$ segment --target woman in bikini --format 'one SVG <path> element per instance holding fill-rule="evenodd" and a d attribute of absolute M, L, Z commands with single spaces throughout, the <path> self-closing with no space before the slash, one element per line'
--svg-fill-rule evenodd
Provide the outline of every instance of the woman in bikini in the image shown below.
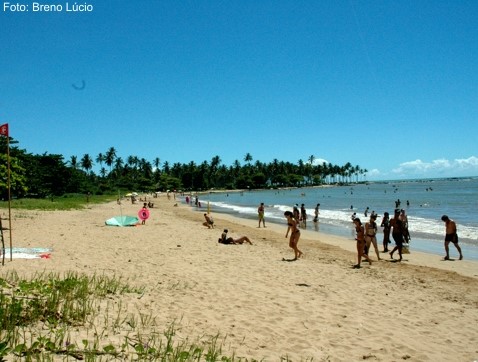
<path fill-rule="evenodd" d="M 284 214 L 285 218 L 286 216 L 288 228 L 285 237 L 287 238 L 289 234 L 289 230 L 291 233 L 289 241 L 289 247 L 293 249 L 294 251 L 295 256 L 294 260 L 296 260 L 302 256 L 304 254 L 298 249 L 297 245 L 300 238 L 300 231 L 298 227 L 298 224 L 295 218 L 294 219 L 294 214 L 290 211 L 286 211 Z"/>
<path fill-rule="evenodd" d="M 369 255 L 370 247 L 372 243 L 374 248 L 377 256 L 377 259 L 380 260 L 380 257 L 377 242 L 376 236 L 377 230 L 377 226 L 376 222 L 377 216 L 376 214 L 372 214 L 369 222 L 365 224 L 365 234 L 366 250 L 366 254 Z"/>
<path fill-rule="evenodd" d="M 357 243 L 357 248 L 358 264 L 354 265 L 354 268 L 359 268 L 361 267 L 361 263 L 362 257 L 366 259 L 369 263 L 371 265 L 372 263 L 370 259 L 367 254 L 366 255 L 364 251 L 365 247 L 365 241 L 364 236 L 365 232 L 364 227 L 361 222 L 359 218 L 355 218 L 353 222 L 354 222 L 356 230 L 357 235 L 356 239 Z"/>

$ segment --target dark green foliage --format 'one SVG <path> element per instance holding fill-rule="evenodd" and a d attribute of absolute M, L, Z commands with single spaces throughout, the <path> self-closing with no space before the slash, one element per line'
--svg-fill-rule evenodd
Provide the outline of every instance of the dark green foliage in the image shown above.
<path fill-rule="evenodd" d="M 68 193 L 89 194 L 94 195 L 114 193 L 120 190 L 143 192 L 174 190 L 205 190 L 213 188 L 218 189 L 245 189 L 281 187 L 296 187 L 318 185 L 325 183 L 344 183 L 356 181 L 368 171 L 357 166 L 353 166 L 349 163 L 343 166 L 328 164 L 314 164 L 315 156 L 310 156 L 307 162 L 299 160 L 296 164 L 275 160 L 267 164 L 259 161 L 252 163 L 253 159 L 248 152 L 244 158 L 244 166 L 237 159 L 232 166 L 222 165 L 219 156 L 214 156 L 210 162 L 205 161 L 198 165 L 192 161 L 187 164 L 162 162 L 157 156 L 152 163 L 134 156 L 129 156 L 126 161 L 117 156 L 116 149 L 112 147 L 105 153 L 94 158 L 85 153 L 81 158 L 72 155 L 67 163 L 62 155 L 49 154 L 37 155 L 30 154 L 16 146 L 11 149 L 11 187 L 12 197 L 21 197 L 54 198 Z M 6 142 L 4 137 L 0 137 L 0 195 L 4 201 L 8 198 L 6 179 Z M 95 164 L 95 159 L 100 169 L 97 174 L 93 171 Z"/>

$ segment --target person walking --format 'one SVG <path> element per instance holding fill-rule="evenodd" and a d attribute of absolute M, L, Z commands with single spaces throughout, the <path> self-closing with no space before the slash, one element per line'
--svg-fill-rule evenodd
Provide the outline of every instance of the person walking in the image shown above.
<path fill-rule="evenodd" d="M 369 221 L 365 225 L 365 234 L 366 250 L 366 254 L 369 255 L 369 252 L 371 244 L 372 244 L 376 253 L 378 261 L 379 260 L 381 259 L 379 253 L 376 236 L 377 230 L 377 223 L 376 225 L 377 214 L 372 213 Z"/>
<path fill-rule="evenodd" d="M 452 242 L 458 251 L 460 256 L 459 255 L 459 260 L 463 260 L 463 256 L 461 248 L 458 244 L 458 238 L 457 229 L 455 221 L 451 220 L 447 215 L 442 215 L 441 220 L 445 222 L 445 242 L 444 244 L 446 253 L 445 260 L 450 260 L 449 255 L 449 243 Z"/>
<path fill-rule="evenodd" d="M 381 227 L 383 227 L 383 249 L 384 247 L 383 253 L 388 252 L 388 245 L 390 242 L 390 233 L 391 231 L 389 213 L 385 212 L 382 220 Z"/>
<path fill-rule="evenodd" d="M 287 224 L 288 226 L 287 231 L 285 237 L 287 238 L 289 234 L 289 230 L 291 232 L 289 242 L 289 247 L 293 249 L 294 251 L 295 258 L 293 259 L 295 260 L 299 259 L 303 254 L 298 248 L 298 242 L 300 238 L 300 232 L 299 228 L 298 223 L 294 217 L 294 214 L 290 211 L 286 211 L 284 214 L 287 220 Z"/>
<path fill-rule="evenodd" d="M 395 248 L 390 252 L 390 256 L 392 260 L 393 259 L 393 255 L 395 251 L 398 251 L 399 255 L 399 261 L 403 260 L 402 259 L 402 251 L 404 239 L 403 232 L 403 224 L 401 220 L 400 219 L 400 210 L 396 209 L 394 213 L 394 218 L 390 219 L 390 223 L 392 230 L 392 236 L 396 244 Z"/>
<path fill-rule="evenodd" d="M 366 259 L 369 263 L 371 266 L 372 262 L 371 260 L 365 252 L 364 226 L 362 224 L 359 218 L 355 218 L 353 222 L 354 222 L 356 232 L 357 236 L 356 235 L 357 247 L 357 259 L 358 263 L 352 267 L 356 269 L 357 269 L 361 267 L 361 265 L 362 257 Z"/>

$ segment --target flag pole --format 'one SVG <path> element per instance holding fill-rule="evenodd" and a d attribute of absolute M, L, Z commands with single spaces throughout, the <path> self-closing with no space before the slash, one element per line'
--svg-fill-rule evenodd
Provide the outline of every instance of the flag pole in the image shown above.
<path fill-rule="evenodd" d="M 8 196 L 8 200 L 9 222 L 9 230 L 10 252 L 10 261 L 14 260 L 13 259 L 12 244 L 12 237 L 11 206 L 11 178 L 10 163 L 10 159 L 9 138 L 9 134 L 7 134 L 7 180 Z"/>
<path fill-rule="evenodd" d="M 11 171 L 10 158 L 9 135 L 9 126 L 7 122 L 6 124 L 0 125 L 0 135 L 5 136 L 7 141 L 7 179 L 8 201 L 9 224 L 10 256 L 10 262 L 13 258 L 12 253 L 12 224 L 11 219 L 12 221 L 11 212 Z M 3 229 L 2 234 L 3 236 Z"/>

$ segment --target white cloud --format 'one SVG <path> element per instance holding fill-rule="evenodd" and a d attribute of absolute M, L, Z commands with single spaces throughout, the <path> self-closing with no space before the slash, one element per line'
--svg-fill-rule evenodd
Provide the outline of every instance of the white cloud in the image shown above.
<path fill-rule="evenodd" d="M 314 166 L 321 165 L 325 162 L 327 164 L 330 162 L 324 159 L 318 158 L 317 158 L 313 160 L 313 164 Z"/>
<path fill-rule="evenodd" d="M 466 159 L 457 159 L 453 160 L 441 159 L 434 160 L 430 162 L 425 162 L 419 159 L 402 163 L 396 168 L 392 170 L 392 173 L 404 177 L 449 177 L 472 176 L 478 175 L 478 157 L 472 156 Z"/>
<path fill-rule="evenodd" d="M 367 177 L 376 178 L 380 176 L 381 174 L 381 172 L 377 169 L 373 169 L 367 172 Z"/>

